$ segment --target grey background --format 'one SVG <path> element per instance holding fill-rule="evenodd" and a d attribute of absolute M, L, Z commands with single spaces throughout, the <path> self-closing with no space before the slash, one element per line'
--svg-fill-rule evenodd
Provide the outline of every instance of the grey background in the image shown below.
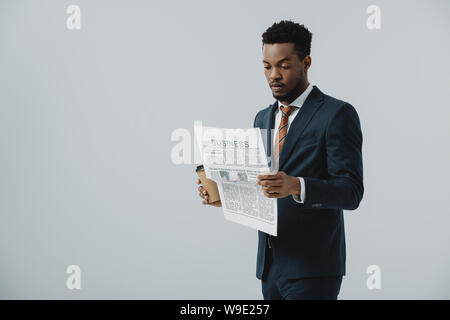
<path fill-rule="evenodd" d="M 194 165 L 176 165 L 171 162 L 172 132 L 179 127 L 193 132 L 194 120 L 202 120 L 204 125 L 228 127 L 251 127 L 256 112 L 274 101 L 262 72 L 261 33 L 275 21 L 290 19 L 304 24 L 313 32 L 312 63 L 308 79 L 326 93 L 354 104 L 362 118 L 365 196 L 358 210 L 346 212 L 347 272 L 341 290 L 340 299 L 450 299 L 450 278 L 448 182 L 450 177 L 449 126 L 450 34 L 450 1 L 86 1 L 36 1 L 0 0 L 0 299 L 52 298 L 261 299 L 260 282 L 255 278 L 257 231 L 224 220 L 221 209 L 202 206 L 197 194 Z M 66 27 L 66 7 L 72 3 L 81 6 L 81 30 L 69 31 Z M 382 269 L 381 291 L 366 289 L 366 268 L 374 263 Z M 381 6 L 381 30 L 366 29 L 366 7 L 372 3 Z M 81 266 L 81 290 L 66 289 L 66 266 L 73 264 Z"/>

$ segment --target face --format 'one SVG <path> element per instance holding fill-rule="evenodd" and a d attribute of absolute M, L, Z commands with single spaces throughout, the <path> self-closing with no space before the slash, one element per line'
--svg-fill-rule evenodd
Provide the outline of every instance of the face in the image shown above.
<path fill-rule="evenodd" d="M 295 52 L 295 47 L 294 43 L 278 43 L 274 44 L 264 44 L 263 49 L 263 56 L 264 72 L 268 83 L 271 89 L 274 98 L 284 103 L 288 104 L 297 98 L 306 87 L 307 83 L 307 71 L 311 63 L 311 59 L 309 55 L 307 56 L 301 61 Z"/>

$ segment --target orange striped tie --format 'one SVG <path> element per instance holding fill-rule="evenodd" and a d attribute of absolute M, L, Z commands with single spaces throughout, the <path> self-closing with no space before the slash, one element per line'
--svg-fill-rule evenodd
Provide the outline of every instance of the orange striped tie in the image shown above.
<path fill-rule="evenodd" d="M 279 127 L 275 137 L 274 156 L 274 169 L 278 171 L 279 160 L 279 156 L 281 152 L 283 146 L 286 139 L 288 126 L 288 118 L 291 113 L 295 110 L 295 106 L 287 106 L 289 107 L 280 106 L 281 115 L 281 119 Z"/>

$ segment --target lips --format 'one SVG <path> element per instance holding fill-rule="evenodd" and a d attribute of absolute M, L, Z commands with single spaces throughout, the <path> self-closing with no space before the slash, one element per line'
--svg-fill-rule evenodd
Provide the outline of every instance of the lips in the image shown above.
<path fill-rule="evenodd" d="M 284 86 L 280 84 L 275 84 L 271 85 L 272 90 L 275 91 L 280 91 L 282 90 Z"/>
<path fill-rule="evenodd" d="M 277 83 L 273 84 L 271 84 L 271 86 L 272 88 L 277 87 L 281 87 L 284 85 Z"/>

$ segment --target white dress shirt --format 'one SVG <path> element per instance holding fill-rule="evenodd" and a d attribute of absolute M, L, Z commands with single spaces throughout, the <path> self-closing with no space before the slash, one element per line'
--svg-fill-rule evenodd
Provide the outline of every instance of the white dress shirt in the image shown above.
<path fill-rule="evenodd" d="M 288 123 L 287 132 L 288 132 L 293 121 L 308 96 L 313 89 L 313 85 L 309 84 L 305 91 L 289 105 L 297 107 L 293 111 L 288 118 Z M 275 118 L 274 129 L 272 135 L 273 147 L 273 151 L 275 147 L 275 136 L 281 121 L 281 117 L 280 106 L 288 107 L 283 105 L 279 100 L 278 102 L 278 108 L 276 109 L 274 114 Z M 299 203 L 304 203 L 306 195 L 305 184 L 303 177 L 299 177 L 300 183 L 300 196 L 292 195 L 294 200 Z"/>

